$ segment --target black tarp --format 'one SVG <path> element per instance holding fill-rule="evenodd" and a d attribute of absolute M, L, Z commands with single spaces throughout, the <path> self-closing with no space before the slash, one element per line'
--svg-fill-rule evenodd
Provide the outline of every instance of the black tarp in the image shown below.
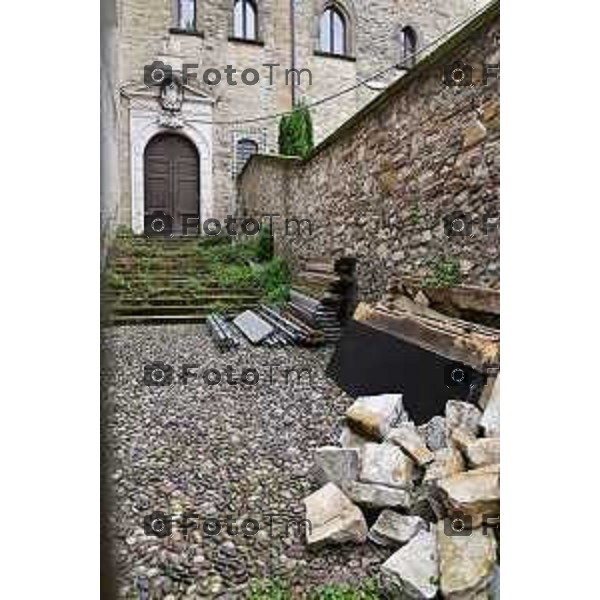
<path fill-rule="evenodd" d="M 352 320 L 347 323 L 325 373 L 352 397 L 392 393 L 402 393 L 404 406 L 412 420 L 418 425 L 426 422 L 436 415 L 444 415 L 445 405 L 449 399 L 458 399 L 473 402 L 479 397 L 484 380 L 482 375 L 468 366 L 453 361 L 359 322 Z"/>

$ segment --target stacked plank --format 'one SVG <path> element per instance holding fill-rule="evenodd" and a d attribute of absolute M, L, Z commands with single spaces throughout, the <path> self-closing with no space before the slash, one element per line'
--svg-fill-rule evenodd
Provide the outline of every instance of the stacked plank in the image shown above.
<path fill-rule="evenodd" d="M 231 322 L 227 322 L 224 317 L 215 312 L 207 318 L 207 325 L 216 344 L 222 351 L 238 347 L 242 336 L 254 345 L 263 345 L 271 347 L 291 345 L 312 346 L 321 344 L 324 340 L 323 333 L 312 329 L 293 317 L 285 316 L 281 310 L 261 304 L 256 310 L 247 310 L 241 313 Z"/>
<path fill-rule="evenodd" d="M 230 349 L 237 348 L 240 344 L 240 337 L 237 331 L 226 319 L 221 313 L 211 313 L 206 320 L 206 324 L 210 334 L 218 348 L 222 351 L 226 351 Z"/>
<path fill-rule="evenodd" d="M 313 346 L 320 345 L 325 340 L 322 333 L 308 326 L 300 320 L 285 312 L 272 307 L 261 305 L 259 312 L 260 316 L 272 325 L 276 334 L 280 339 L 283 338 L 283 343 L 305 346 Z"/>
<path fill-rule="evenodd" d="M 286 313 L 302 322 L 311 329 L 322 332 L 326 343 L 336 343 L 341 335 L 341 325 L 351 314 L 356 285 L 354 272 L 356 260 L 348 258 L 342 258 L 335 261 L 325 261 L 309 260 L 302 271 L 297 276 L 290 294 L 290 301 L 286 307 Z"/>
<path fill-rule="evenodd" d="M 261 305 L 257 308 L 240 313 L 230 325 L 221 315 L 213 314 L 209 316 L 208 327 L 219 348 L 228 349 L 238 347 L 229 331 L 227 327 L 240 333 L 254 345 L 278 346 L 292 345 L 311 346 L 337 342 L 340 337 L 342 323 L 351 316 L 356 287 L 354 274 L 355 266 L 355 259 L 342 258 L 335 261 L 308 261 L 294 282 L 294 286 L 290 291 L 290 301 L 282 308 Z"/>
<path fill-rule="evenodd" d="M 400 296 L 404 296 L 423 306 L 430 308 L 440 313 L 467 321 L 483 324 L 499 330 L 500 322 L 500 292 L 496 289 L 474 286 L 434 287 L 425 285 L 423 281 L 416 278 L 404 277 L 400 280 L 394 281 L 390 287 L 387 299 L 392 301 Z"/>

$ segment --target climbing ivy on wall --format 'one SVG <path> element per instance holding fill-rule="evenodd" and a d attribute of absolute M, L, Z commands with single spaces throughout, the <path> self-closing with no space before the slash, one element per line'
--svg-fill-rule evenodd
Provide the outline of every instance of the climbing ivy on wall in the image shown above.
<path fill-rule="evenodd" d="M 280 154 L 288 156 L 298 156 L 306 158 L 313 148 L 313 139 L 312 122 L 309 110 L 305 105 L 299 103 L 290 114 L 282 116 L 279 126 L 279 150 Z"/>

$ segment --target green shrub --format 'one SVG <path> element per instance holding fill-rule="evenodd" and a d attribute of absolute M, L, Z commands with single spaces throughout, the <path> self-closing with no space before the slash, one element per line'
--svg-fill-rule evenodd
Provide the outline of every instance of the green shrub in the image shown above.
<path fill-rule="evenodd" d="M 203 245 L 199 246 L 198 251 L 199 255 L 203 258 L 209 268 L 212 266 L 219 268 L 224 264 L 243 263 L 256 259 L 256 249 L 255 245 L 244 243 L 239 243 L 233 244 L 230 242 L 228 243 Z"/>
<path fill-rule="evenodd" d="M 353 587 L 346 585 L 328 585 L 320 587 L 306 595 L 300 597 L 312 600 L 379 600 L 380 596 L 376 582 L 372 579 L 368 579 L 358 587 Z M 279 579 L 266 579 L 253 582 L 250 587 L 250 595 L 249 600 L 293 600 L 294 597 L 289 584 Z"/>
<path fill-rule="evenodd" d="M 259 276 L 260 285 L 263 291 L 263 301 L 268 303 L 281 304 L 289 299 L 289 289 L 291 281 L 291 276 L 289 268 L 286 261 L 282 257 L 277 257 L 269 262 L 261 266 Z"/>
<path fill-rule="evenodd" d="M 199 239 L 198 243 L 200 247 L 214 246 L 229 243 L 231 243 L 231 238 L 227 235 L 215 235 L 211 236 L 207 235 L 202 235 Z"/>
<path fill-rule="evenodd" d="M 256 257 L 259 262 L 263 262 L 270 261 L 273 257 L 273 239 L 271 230 L 268 225 L 262 225 L 258 234 L 258 238 L 256 241 Z"/>
<path fill-rule="evenodd" d="M 130 227 L 129 227 L 125 225 L 120 225 L 116 228 L 115 233 L 115 237 L 123 239 L 127 238 L 131 238 L 133 237 L 133 233 Z"/>
<path fill-rule="evenodd" d="M 313 139 L 312 122 L 309 110 L 305 105 L 300 104 L 295 106 L 290 114 L 282 116 L 279 126 L 279 150 L 280 154 L 288 156 L 298 156 L 305 158 L 309 155 L 313 148 Z"/>
<path fill-rule="evenodd" d="M 330 585 L 324 586 L 318 589 L 309 596 L 311 600 L 377 600 L 381 597 L 378 592 L 378 587 L 375 581 L 370 579 L 357 588 L 345 585 Z"/>
<path fill-rule="evenodd" d="M 431 287 L 453 287 L 459 285 L 462 280 L 462 275 L 458 259 L 452 257 L 438 256 L 429 261 L 428 265 L 430 272 L 425 281 L 425 285 Z"/>
<path fill-rule="evenodd" d="M 243 264 L 222 264 L 213 272 L 218 282 L 220 287 L 227 288 L 239 288 L 252 287 L 258 285 L 258 278 L 256 273 L 250 266 Z"/>
<path fill-rule="evenodd" d="M 103 282 L 105 286 L 113 290 L 130 290 L 130 285 L 125 278 L 121 274 L 117 273 L 110 269 L 106 269 L 103 275 Z"/>
<path fill-rule="evenodd" d="M 189 276 L 187 279 L 186 285 L 185 287 L 191 291 L 194 295 L 198 297 L 202 297 L 206 291 L 204 286 L 198 278 Z"/>
<path fill-rule="evenodd" d="M 250 587 L 250 593 L 249 600 L 292 600 L 292 596 L 289 584 L 277 579 L 270 580 L 266 579 L 253 582 Z"/>

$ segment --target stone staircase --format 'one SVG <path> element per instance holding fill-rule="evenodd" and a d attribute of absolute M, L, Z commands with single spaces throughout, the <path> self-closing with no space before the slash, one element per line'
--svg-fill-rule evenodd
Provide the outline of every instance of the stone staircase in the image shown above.
<path fill-rule="evenodd" d="M 203 322 L 210 313 L 216 311 L 227 314 L 236 314 L 240 311 L 258 306 L 260 299 L 260 289 L 256 287 L 229 289 L 221 287 L 206 267 L 199 244 L 199 239 L 195 237 L 150 239 L 145 237 L 129 237 L 117 239 L 108 259 L 107 268 L 102 281 L 102 322 L 110 325 L 179 322 Z"/>

